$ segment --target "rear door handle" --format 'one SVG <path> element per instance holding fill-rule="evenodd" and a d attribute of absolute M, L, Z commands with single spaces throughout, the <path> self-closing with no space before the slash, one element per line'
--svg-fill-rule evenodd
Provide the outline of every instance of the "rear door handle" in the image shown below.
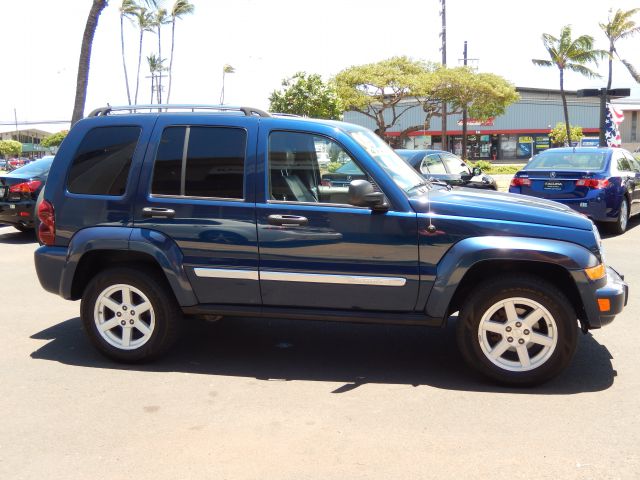
<path fill-rule="evenodd" d="M 308 224 L 308 220 L 306 217 L 293 215 L 269 215 L 268 218 L 268 222 L 270 225 L 285 226 L 305 226 Z"/>
<path fill-rule="evenodd" d="M 175 215 L 175 210 L 166 208 L 150 207 L 145 207 L 142 211 L 143 217 L 148 218 L 173 218 Z"/>

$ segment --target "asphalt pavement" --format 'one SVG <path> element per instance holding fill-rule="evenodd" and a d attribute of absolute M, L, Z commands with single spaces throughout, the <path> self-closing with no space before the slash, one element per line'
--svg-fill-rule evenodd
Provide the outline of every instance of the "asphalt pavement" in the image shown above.
<path fill-rule="evenodd" d="M 226 319 L 216 323 L 189 322 L 180 342 L 168 357 L 148 365 L 124 366 L 104 359 L 88 344 L 79 321 L 79 302 L 69 302 L 42 290 L 37 280 L 32 257 L 37 246 L 32 236 L 0 225 L 0 339 L 0 479 L 295 479 L 534 479 L 640 479 L 640 328 L 637 309 L 640 305 L 640 220 L 632 220 L 626 235 L 604 239 L 607 261 L 624 273 L 632 289 L 628 307 L 609 327 L 581 336 L 573 362 L 561 376 L 537 389 L 514 389 L 499 387 L 473 373 L 464 365 L 456 348 L 452 321 L 446 330 L 253 319 Z"/>

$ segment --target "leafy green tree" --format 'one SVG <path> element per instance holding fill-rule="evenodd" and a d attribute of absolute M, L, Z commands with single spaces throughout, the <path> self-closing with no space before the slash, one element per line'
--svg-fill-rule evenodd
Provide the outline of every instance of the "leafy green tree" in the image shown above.
<path fill-rule="evenodd" d="M 612 66 L 614 54 L 619 56 L 616 47 L 616 42 L 630 37 L 640 32 L 640 28 L 635 21 L 630 18 L 640 11 L 639 7 L 625 11 L 618 9 L 611 17 L 612 10 L 609 11 L 608 23 L 598 23 L 609 41 L 608 77 L 607 89 L 610 89 L 612 84 Z M 637 80 L 634 69 L 629 67 L 628 62 L 620 59 L 627 67 L 632 75 Z"/>
<path fill-rule="evenodd" d="M 422 89 L 424 85 L 420 78 L 428 72 L 427 64 L 401 56 L 374 63 L 350 67 L 338 73 L 334 80 L 338 97 L 346 110 L 356 111 L 372 119 L 376 122 L 378 136 L 383 137 L 387 129 L 393 127 L 404 114 L 414 106 L 402 101 L 412 97 L 417 97 L 425 93 Z M 385 112 L 389 112 L 388 121 L 385 117 Z"/>
<path fill-rule="evenodd" d="M 570 137 L 568 137 L 567 132 L 568 130 L 565 123 L 559 122 L 551 131 L 549 135 L 553 144 L 562 145 L 568 143 L 572 141 L 579 141 L 583 138 L 583 134 L 582 127 L 578 126 L 570 126 Z"/>
<path fill-rule="evenodd" d="M 93 0 L 91 8 L 87 18 L 83 35 L 78 66 L 74 104 L 71 122 L 72 125 L 83 117 L 86 100 L 92 45 L 94 36 L 98 23 L 99 16 L 107 5 L 107 0 Z"/>
<path fill-rule="evenodd" d="M 169 81 L 167 95 L 167 103 L 169 103 L 172 83 L 173 62 L 174 56 L 175 32 L 176 20 L 188 15 L 193 14 L 194 10 L 194 6 L 187 0 L 176 0 L 171 10 L 171 15 L 170 13 L 172 27 L 171 32 L 171 48 L 168 72 Z"/>
<path fill-rule="evenodd" d="M 592 63 L 598 64 L 598 60 L 608 55 L 606 51 L 593 48 L 593 37 L 586 35 L 582 35 L 575 39 L 572 38 L 572 34 L 571 25 L 563 27 L 559 38 L 547 33 L 542 34 L 543 44 L 549 55 L 550 60 L 534 59 L 531 61 L 536 65 L 546 67 L 557 67 L 560 75 L 560 87 L 563 104 L 567 139 L 570 144 L 571 140 L 571 133 L 569 129 L 569 117 L 566 96 L 564 89 L 564 74 L 565 70 L 576 72 L 590 78 L 601 76 L 589 68 L 585 65 Z"/>
<path fill-rule="evenodd" d="M 41 145 L 48 148 L 50 147 L 59 146 L 67 135 L 69 130 L 62 130 L 62 131 L 49 135 L 42 139 Z"/>
<path fill-rule="evenodd" d="M 274 90 L 270 96 L 270 110 L 274 112 L 287 113 L 315 118 L 340 119 L 342 115 L 342 108 L 334 86 L 323 81 L 320 75 L 303 72 L 297 72 L 293 76 L 282 81 L 282 89 L 278 91 Z"/>
<path fill-rule="evenodd" d="M 13 140 L 0 140 L 0 154 L 6 157 L 14 156 L 18 156 L 22 151 L 22 145 L 20 142 Z"/>

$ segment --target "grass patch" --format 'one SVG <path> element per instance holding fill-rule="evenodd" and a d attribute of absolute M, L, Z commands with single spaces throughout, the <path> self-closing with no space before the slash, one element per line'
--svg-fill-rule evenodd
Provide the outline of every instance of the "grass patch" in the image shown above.
<path fill-rule="evenodd" d="M 485 173 L 489 175 L 504 174 L 514 174 L 523 168 L 524 165 L 502 164 L 493 164 L 487 161 L 481 160 L 475 163 L 472 162 L 472 165 L 480 168 Z"/>

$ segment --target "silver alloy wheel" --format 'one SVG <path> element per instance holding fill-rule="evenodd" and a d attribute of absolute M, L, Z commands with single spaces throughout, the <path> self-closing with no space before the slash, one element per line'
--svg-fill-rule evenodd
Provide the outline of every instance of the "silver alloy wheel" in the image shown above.
<path fill-rule="evenodd" d="M 523 372 L 532 370 L 539 367 L 549 360 L 556 348 L 558 335 L 556 322 L 551 314 L 543 305 L 529 298 L 513 297 L 501 300 L 487 309 L 479 323 L 478 334 L 479 343 L 483 353 L 492 363 L 502 369 L 515 372 Z"/>
<path fill-rule="evenodd" d="M 625 231 L 627 226 L 628 218 L 628 207 L 626 198 L 623 198 L 620 209 L 620 216 L 619 221 L 621 231 Z"/>
<path fill-rule="evenodd" d="M 94 321 L 98 332 L 105 341 L 116 348 L 124 350 L 133 350 L 142 346 L 151 338 L 155 325 L 155 317 L 152 304 L 142 291 L 130 285 L 124 284 L 117 284 L 108 287 L 99 294 L 96 300 L 94 310 Z"/>

